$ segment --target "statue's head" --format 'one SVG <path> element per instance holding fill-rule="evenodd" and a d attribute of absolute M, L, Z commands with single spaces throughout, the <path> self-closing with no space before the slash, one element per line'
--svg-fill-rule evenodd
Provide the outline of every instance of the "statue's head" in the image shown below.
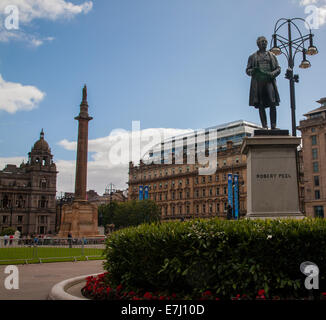
<path fill-rule="evenodd" d="M 266 49 L 267 47 L 268 42 L 266 38 L 263 36 L 261 36 L 257 38 L 257 45 L 259 48 L 260 49 Z"/>

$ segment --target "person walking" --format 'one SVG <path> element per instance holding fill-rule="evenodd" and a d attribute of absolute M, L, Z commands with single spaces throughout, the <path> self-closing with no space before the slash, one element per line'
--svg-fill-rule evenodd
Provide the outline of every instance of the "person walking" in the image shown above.
<path fill-rule="evenodd" d="M 9 237 L 8 237 L 7 233 L 5 236 L 4 234 L 4 246 L 6 246 L 8 242 Z"/>
<path fill-rule="evenodd" d="M 69 249 L 70 248 L 72 248 L 72 235 L 69 231 L 68 236 Z"/>

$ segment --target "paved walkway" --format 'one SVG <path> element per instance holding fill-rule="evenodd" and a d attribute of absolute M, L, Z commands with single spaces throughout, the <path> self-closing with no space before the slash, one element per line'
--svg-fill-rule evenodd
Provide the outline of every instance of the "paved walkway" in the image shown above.
<path fill-rule="evenodd" d="M 6 266 L 0 266 L 0 300 L 46 300 L 51 289 L 55 284 L 64 280 L 78 276 L 86 275 L 103 272 L 103 260 L 95 260 L 91 261 L 69 262 L 22 265 L 18 265 L 19 275 L 19 289 L 15 290 L 7 290 L 4 285 L 5 278 L 9 275 L 4 272 Z"/>

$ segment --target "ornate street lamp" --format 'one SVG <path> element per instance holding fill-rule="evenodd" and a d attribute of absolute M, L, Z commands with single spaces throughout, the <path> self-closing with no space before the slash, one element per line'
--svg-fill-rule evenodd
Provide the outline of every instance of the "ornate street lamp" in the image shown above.
<path fill-rule="evenodd" d="M 296 118 L 295 111 L 296 107 L 295 100 L 295 82 L 299 82 L 299 76 L 293 74 L 294 63 L 295 57 L 298 52 L 302 53 L 303 59 L 299 66 L 300 68 L 305 69 L 311 67 L 310 62 L 306 59 L 306 55 L 314 55 L 318 53 L 317 49 L 313 43 L 313 38 L 314 36 L 305 20 L 301 18 L 297 18 L 289 19 L 281 18 L 276 22 L 274 29 L 274 33 L 272 37 L 271 47 L 270 51 L 276 55 L 284 54 L 286 56 L 288 63 L 288 68 L 284 77 L 289 80 L 290 84 L 291 115 L 292 121 L 292 136 L 296 136 Z M 305 26 L 308 26 L 309 33 L 304 36 L 294 21 L 296 20 L 304 22 Z M 278 32 L 283 25 L 287 25 L 288 34 L 287 38 L 282 36 Z M 292 27 L 294 27 L 297 32 L 299 36 L 292 40 Z M 309 41 L 309 45 L 308 49 L 305 49 L 305 41 Z"/>

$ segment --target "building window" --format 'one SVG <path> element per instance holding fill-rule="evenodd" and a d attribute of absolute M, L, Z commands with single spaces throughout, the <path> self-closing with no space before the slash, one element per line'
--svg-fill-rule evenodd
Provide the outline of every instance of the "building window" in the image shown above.
<path fill-rule="evenodd" d="M 209 182 L 212 182 L 212 176 L 209 176 Z"/>
<path fill-rule="evenodd" d="M 198 184 L 198 177 L 196 177 L 195 180 L 195 184 Z"/>
<path fill-rule="evenodd" d="M 314 206 L 314 213 L 316 218 L 324 218 L 324 210 L 323 206 Z"/>
<path fill-rule="evenodd" d="M 227 193 L 227 187 L 224 187 L 223 190 L 223 194 L 226 195 Z"/>
<path fill-rule="evenodd" d="M 223 173 L 223 179 L 224 181 L 227 180 L 227 176 L 226 173 Z"/>
<path fill-rule="evenodd" d="M 216 213 L 220 212 L 219 211 L 219 203 L 216 203 Z"/>
<path fill-rule="evenodd" d="M 235 161 L 237 165 L 239 162 L 239 158 L 236 158 L 236 161 Z"/>
<path fill-rule="evenodd" d="M 216 194 L 218 197 L 219 193 L 219 188 L 216 188 Z"/>
<path fill-rule="evenodd" d="M 188 173 L 190 171 L 190 167 L 188 166 L 186 170 L 187 170 Z"/>
<path fill-rule="evenodd" d="M 226 166 L 226 160 L 223 160 L 223 166 Z"/>
<path fill-rule="evenodd" d="M 320 190 L 315 190 L 315 200 L 319 200 L 320 198 Z"/>
<path fill-rule="evenodd" d="M 179 173 L 182 173 L 182 167 L 179 167 Z"/>
<path fill-rule="evenodd" d="M 190 197 L 190 192 L 188 191 L 187 190 L 186 195 L 187 199 L 191 198 Z"/>
<path fill-rule="evenodd" d="M 202 179 L 202 183 L 205 183 L 205 177 L 203 175 Z"/>
<path fill-rule="evenodd" d="M 172 215 L 176 214 L 175 213 L 175 206 L 172 206 Z"/>
<path fill-rule="evenodd" d="M 179 206 L 179 214 L 182 214 L 182 206 Z"/>
<path fill-rule="evenodd" d="M 17 216 L 17 223 L 20 224 L 23 222 L 23 216 Z"/>
<path fill-rule="evenodd" d="M 196 214 L 199 214 L 199 205 L 197 203 L 196 208 Z"/>
<path fill-rule="evenodd" d="M 314 176 L 314 186 L 319 186 L 320 184 L 319 180 L 319 176 Z"/>
<path fill-rule="evenodd" d="M 2 216 L 2 220 L 3 224 L 6 224 L 8 221 L 8 216 Z"/>
<path fill-rule="evenodd" d="M 186 178 L 186 185 L 189 185 L 189 178 Z"/>
<path fill-rule="evenodd" d="M 315 128 L 311 128 L 311 132 L 314 133 L 316 131 Z"/>
<path fill-rule="evenodd" d="M 45 189 L 47 187 L 47 183 L 46 179 L 42 178 L 44 179 L 41 179 L 40 183 L 40 187 L 43 189 Z"/>
<path fill-rule="evenodd" d="M 203 189 L 202 192 L 202 196 L 205 197 L 205 189 Z"/>
<path fill-rule="evenodd" d="M 173 182 L 172 180 L 172 188 L 174 188 L 175 184 L 174 180 Z"/>
<path fill-rule="evenodd" d="M 172 200 L 175 200 L 175 192 L 173 190 L 172 195 Z"/>
<path fill-rule="evenodd" d="M 179 198 L 181 201 L 182 197 L 182 192 L 179 192 Z"/>
<path fill-rule="evenodd" d="M 212 213 L 213 212 L 213 208 L 212 204 L 209 204 L 209 213 Z"/>
<path fill-rule="evenodd" d="M 312 145 L 317 145 L 317 137 L 318 136 L 315 135 L 311 136 Z"/>
<path fill-rule="evenodd" d="M 160 192 L 159 197 L 160 202 L 162 199 L 162 194 Z"/>
<path fill-rule="evenodd" d="M 213 196 L 213 189 L 211 187 L 209 190 L 209 195 L 212 196 Z"/>
<path fill-rule="evenodd" d="M 203 211 L 203 213 L 206 213 L 206 205 L 204 204 L 202 205 Z"/>
<path fill-rule="evenodd" d="M 312 149 L 312 156 L 313 160 L 317 160 L 318 158 L 318 149 Z"/>
<path fill-rule="evenodd" d="M 313 162 L 313 172 L 316 172 L 314 173 L 319 172 L 319 166 L 318 162 Z"/>
<path fill-rule="evenodd" d="M 198 198 L 199 198 L 199 190 L 197 188 L 195 192 L 195 197 Z"/>
<path fill-rule="evenodd" d="M 182 180 L 179 180 L 179 186 L 182 186 Z"/>

